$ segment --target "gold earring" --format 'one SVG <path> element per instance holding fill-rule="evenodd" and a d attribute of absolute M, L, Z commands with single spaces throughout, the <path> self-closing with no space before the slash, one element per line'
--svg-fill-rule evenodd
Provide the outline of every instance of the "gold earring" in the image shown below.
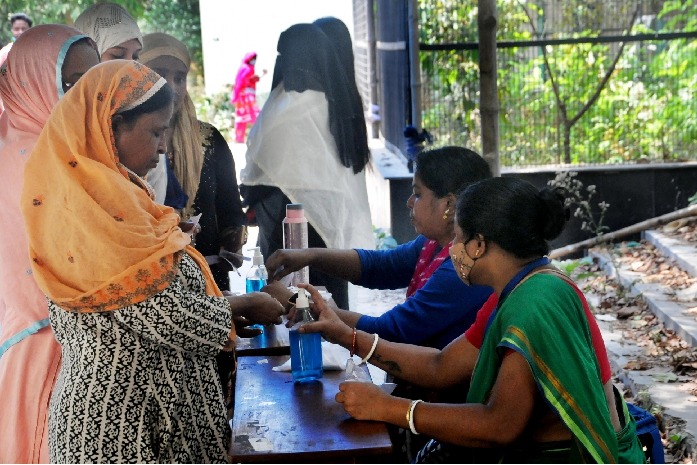
<path fill-rule="evenodd" d="M 475 254 L 475 256 L 479 256 L 480 252 L 480 250 L 477 250 Z"/>
<path fill-rule="evenodd" d="M 448 218 L 448 214 L 450 211 L 448 207 L 444 213 L 443 218 L 443 220 L 447 220 Z"/>

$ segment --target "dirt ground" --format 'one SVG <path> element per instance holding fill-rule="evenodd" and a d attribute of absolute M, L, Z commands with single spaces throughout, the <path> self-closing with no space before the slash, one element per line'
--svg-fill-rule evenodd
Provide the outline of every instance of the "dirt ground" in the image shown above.
<path fill-rule="evenodd" d="M 697 396 L 697 349 L 691 346 L 672 330 L 666 328 L 653 314 L 639 296 L 632 296 L 613 279 L 608 278 L 596 263 L 588 263 L 573 270 L 572 276 L 586 294 L 599 297 L 595 310 L 597 316 L 610 315 L 617 318 L 615 325 L 625 338 L 633 341 L 643 348 L 643 353 L 629 361 L 625 369 L 634 370 L 646 370 L 659 366 L 672 368 L 672 375 L 663 382 L 682 383 L 681 390 L 688 396 Z M 614 248 L 616 260 L 634 271 L 645 273 L 649 281 L 662 284 L 678 292 L 697 286 L 697 277 L 692 277 L 658 252 L 655 247 L 642 241 L 616 244 Z M 693 463 L 693 456 L 688 452 L 681 420 L 664 416 L 659 406 L 647 406 L 642 398 L 630 398 L 631 401 L 649 409 L 657 417 L 662 433 L 667 463 Z M 665 226 L 661 231 L 667 234 L 680 235 L 683 239 L 697 244 L 697 220 Z M 697 316 L 697 307 L 691 311 Z"/>

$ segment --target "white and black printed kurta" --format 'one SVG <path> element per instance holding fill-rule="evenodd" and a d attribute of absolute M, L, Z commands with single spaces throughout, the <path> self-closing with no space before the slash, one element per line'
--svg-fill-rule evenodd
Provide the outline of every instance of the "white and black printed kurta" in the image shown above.
<path fill-rule="evenodd" d="M 226 453 L 230 435 L 214 357 L 227 340 L 232 323 L 229 305 L 225 298 L 206 296 L 203 273 L 188 255 L 183 254 L 178 275 L 164 291 L 141 303 L 106 313 L 70 313 L 49 302 L 50 320 L 63 352 L 63 364 L 51 399 L 49 415 L 49 450 L 51 462 L 65 463 L 144 462 L 169 462 L 190 463 L 227 462 Z"/>

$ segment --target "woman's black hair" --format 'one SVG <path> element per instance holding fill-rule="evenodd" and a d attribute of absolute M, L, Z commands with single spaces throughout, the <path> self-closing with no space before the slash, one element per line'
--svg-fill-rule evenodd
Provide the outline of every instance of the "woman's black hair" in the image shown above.
<path fill-rule="evenodd" d="M 371 159 L 362 104 L 355 80 L 353 66 L 343 61 L 353 50 L 347 28 L 342 35 L 341 25 L 345 30 L 345 25 L 336 19 L 331 20 L 332 25 L 327 24 L 331 19 L 325 18 L 320 25 L 312 24 L 295 24 L 281 33 L 277 47 L 278 54 L 273 75 L 272 90 L 282 83 L 286 92 L 293 91 L 301 93 L 307 90 L 312 90 L 324 93 L 327 101 L 329 113 L 329 128 L 336 144 L 340 162 L 355 173 L 361 172 Z M 326 28 L 332 36 L 328 36 L 321 27 Z"/>
<path fill-rule="evenodd" d="M 563 189 L 546 187 L 539 190 L 527 181 L 513 177 L 499 177 L 478 182 L 470 186 L 460 194 L 457 204 L 457 221 L 466 238 L 470 238 L 477 234 L 483 236 L 484 240 L 493 242 L 503 249 L 519 258 L 525 259 L 539 257 L 549 252 L 549 241 L 559 236 L 570 216 L 569 209 L 564 204 L 566 194 Z"/>
<path fill-rule="evenodd" d="M 173 102 L 174 95 L 169 85 L 165 83 L 154 95 L 139 105 L 129 110 L 116 113 L 121 116 L 125 124 L 130 126 L 135 122 L 137 118 L 145 114 L 153 113 L 162 109 Z"/>
<path fill-rule="evenodd" d="M 441 198 L 451 193 L 456 195 L 472 183 L 492 177 L 488 163 L 477 153 L 469 149 L 456 146 L 446 146 L 420 152 L 416 158 L 415 174 L 428 189 L 434 192 L 437 197 Z"/>

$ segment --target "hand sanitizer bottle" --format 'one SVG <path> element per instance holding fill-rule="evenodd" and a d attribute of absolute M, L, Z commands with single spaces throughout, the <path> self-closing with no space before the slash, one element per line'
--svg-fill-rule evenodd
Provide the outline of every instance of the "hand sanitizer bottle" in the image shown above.
<path fill-rule="evenodd" d="M 252 266 L 246 276 L 246 293 L 250 293 L 260 291 L 267 283 L 268 277 L 268 273 L 263 260 L 263 256 L 260 251 L 260 247 L 253 247 L 254 252 Z M 261 329 L 263 332 L 263 325 L 256 324 L 248 327 L 252 329 Z"/>
<path fill-rule="evenodd" d="M 289 335 L 291 358 L 291 369 L 294 382 L 303 382 L 317 380 L 323 376 L 321 337 L 321 333 L 299 333 L 298 329 L 305 324 L 314 321 L 310 312 L 308 299 L 304 288 L 300 288 L 298 292 L 298 296 L 296 300 L 296 324 L 289 330 Z"/>
<path fill-rule="evenodd" d="M 263 261 L 263 256 L 260 252 L 260 247 L 253 247 L 254 252 L 252 266 L 246 276 L 246 292 L 248 293 L 260 291 L 267 283 L 268 277 L 268 273 Z"/>

